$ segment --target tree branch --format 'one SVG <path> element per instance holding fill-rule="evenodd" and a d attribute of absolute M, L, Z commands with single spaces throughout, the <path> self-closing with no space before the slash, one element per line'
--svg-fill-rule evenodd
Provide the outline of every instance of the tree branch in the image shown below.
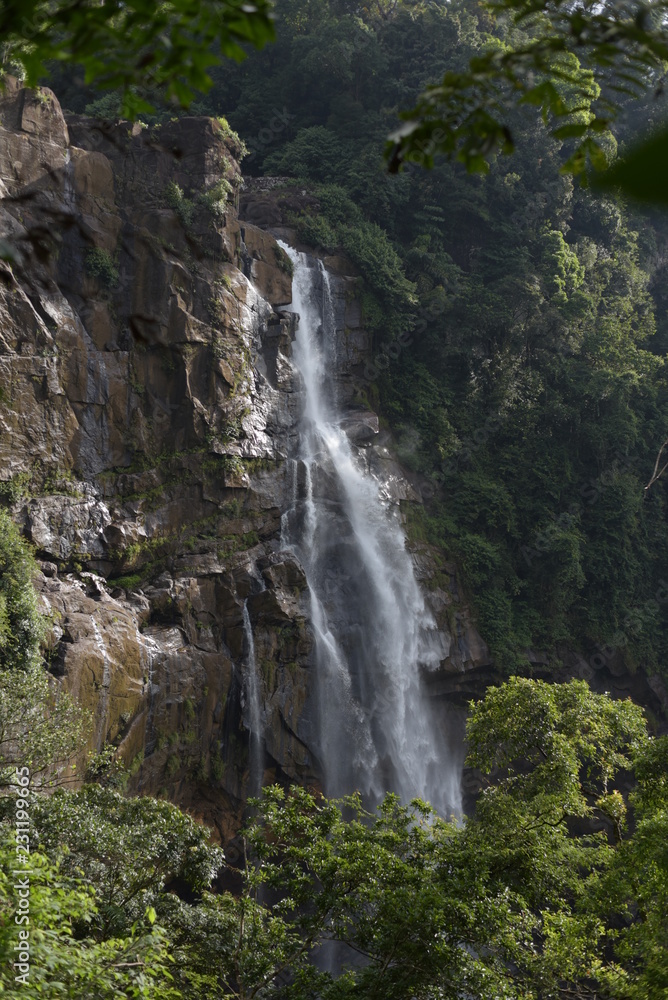
<path fill-rule="evenodd" d="M 662 456 L 665 449 L 668 445 L 668 437 L 662 444 L 657 456 L 653 472 L 649 482 L 644 488 L 645 491 L 649 490 L 652 485 L 661 477 L 668 467 L 668 462 L 665 463 L 662 468 L 658 471 Z"/>

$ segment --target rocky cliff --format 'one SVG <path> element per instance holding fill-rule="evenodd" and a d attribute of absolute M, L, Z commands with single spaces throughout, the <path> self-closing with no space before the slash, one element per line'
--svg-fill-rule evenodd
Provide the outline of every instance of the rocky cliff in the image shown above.
<path fill-rule="evenodd" d="M 0 226 L 5 258 L 0 267 L 0 494 L 36 550 L 41 570 L 37 584 L 52 625 L 45 653 L 50 671 L 89 707 L 94 717 L 93 746 L 114 745 L 131 771 L 131 790 L 166 795 L 215 826 L 224 840 L 235 833 L 249 784 L 249 741 L 244 679 L 249 657 L 246 608 L 259 669 L 268 780 L 293 780 L 318 786 L 320 775 L 309 724 L 309 692 L 315 664 L 304 573 L 295 557 L 281 548 L 281 518 L 291 498 L 285 460 L 295 449 L 301 390 L 291 359 L 295 317 L 283 308 L 292 301 L 290 263 L 270 232 L 238 217 L 239 144 L 223 121 L 186 117 L 152 129 L 64 115 L 50 90 L 29 91 L 10 80 L 0 98 Z M 355 278 L 340 258 L 325 260 L 336 305 L 336 380 L 349 408 L 346 431 L 392 502 L 419 504 L 419 484 L 408 481 L 392 458 L 390 443 L 375 415 L 355 405 L 355 380 L 372 350 L 363 328 Z M 423 544 L 415 543 L 415 559 L 449 653 L 432 679 L 434 698 L 469 695 L 492 674 L 486 647 L 471 625 L 453 567 Z M 243 202 L 247 216 L 287 236 L 284 215 L 247 192 Z"/>
<path fill-rule="evenodd" d="M 248 782 L 248 736 L 243 681 L 249 652 L 242 611 L 246 602 L 262 684 L 268 778 L 318 784 L 320 771 L 309 741 L 308 696 L 314 656 L 304 573 L 292 555 L 280 549 L 281 519 L 289 493 L 284 460 L 293 449 L 300 403 L 291 354 L 295 317 L 281 309 L 291 301 L 290 263 L 271 234 L 238 218 L 239 146 L 223 122 L 186 117 L 157 128 L 101 123 L 63 113 L 50 90 L 27 91 L 11 80 L 0 100 L 1 221 L 6 261 L 0 265 L 0 435 L 2 496 L 36 550 L 42 573 L 37 584 L 52 622 L 47 655 L 50 670 L 92 710 L 95 747 L 114 744 L 130 768 L 132 789 L 167 795 L 216 826 L 224 839 L 235 830 Z M 353 407 L 354 381 L 370 352 L 355 294 L 356 282 L 340 259 L 328 261 L 337 308 L 337 378 L 350 405 L 349 434 L 396 502 L 419 498 L 393 461 L 375 415 Z M 459 672 L 471 657 L 486 654 L 465 621 L 452 645 L 451 669 Z M 431 591 L 441 623 L 454 622 L 449 581 Z M 422 576 L 434 575 L 430 554 L 422 553 Z"/>

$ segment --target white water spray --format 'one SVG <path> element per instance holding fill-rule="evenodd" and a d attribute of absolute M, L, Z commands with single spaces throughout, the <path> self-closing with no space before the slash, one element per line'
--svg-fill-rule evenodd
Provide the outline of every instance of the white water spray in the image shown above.
<path fill-rule="evenodd" d="M 299 316 L 293 357 L 304 383 L 304 407 L 294 477 L 301 485 L 293 509 L 283 518 L 283 543 L 298 555 L 306 571 L 311 601 L 311 616 L 316 642 L 319 752 L 328 795 L 340 795 L 358 788 L 370 801 L 378 801 L 386 790 L 396 791 L 405 802 L 416 796 L 429 800 L 442 814 L 459 810 L 459 765 L 449 759 L 445 736 L 423 689 L 421 669 L 434 669 L 442 658 L 442 642 L 415 577 L 413 565 L 396 511 L 380 498 L 379 483 L 364 470 L 341 425 L 343 417 L 334 393 L 335 353 L 335 320 L 328 275 L 321 263 L 281 244 L 294 263 L 293 309 Z"/>

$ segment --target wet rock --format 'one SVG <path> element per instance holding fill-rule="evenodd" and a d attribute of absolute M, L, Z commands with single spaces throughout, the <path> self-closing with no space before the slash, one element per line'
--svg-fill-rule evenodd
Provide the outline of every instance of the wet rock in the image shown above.
<path fill-rule="evenodd" d="M 341 423 L 341 426 L 351 442 L 357 446 L 364 447 L 372 443 L 379 432 L 379 423 L 377 415 L 373 412 L 364 410 L 347 414 Z"/>
<path fill-rule="evenodd" d="M 267 585 L 274 589 L 286 588 L 292 590 L 301 591 L 305 589 L 307 585 L 306 577 L 303 568 L 296 558 L 292 553 L 279 551 L 266 558 L 258 560 L 258 566 Z"/>
<path fill-rule="evenodd" d="M 341 277 L 347 278 L 357 273 L 349 258 L 339 255 L 332 255 L 330 256 L 325 256 L 323 262 L 328 271 Z"/>
<path fill-rule="evenodd" d="M 267 589 L 258 594 L 249 596 L 247 603 L 252 622 L 258 621 L 264 626 L 279 627 L 291 622 L 298 612 L 298 605 L 293 595 L 284 590 Z"/>
<path fill-rule="evenodd" d="M 379 444 L 366 449 L 365 453 L 370 473 L 381 483 L 381 495 L 390 502 L 397 504 L 402 501 L 419 502 L 419 495 L 404 474 L 402 469 L 385 444 Z"/>
<path fill-rule="evenodd" d="M 271 235 L 256 226 L 247 223 L 241 226 L 241 236 L 250 258 L 250 277 L 262 296 L 275 307 L 289 304 L 292 300 L 292 284 L 289 260 Z"/>

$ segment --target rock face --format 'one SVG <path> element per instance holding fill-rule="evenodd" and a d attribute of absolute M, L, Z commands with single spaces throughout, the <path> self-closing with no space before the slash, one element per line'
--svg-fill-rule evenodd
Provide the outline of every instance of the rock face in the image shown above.
<path fill-rule="evenodd" d="M 245 646 L 242 613 L 247 600 L 265 685 L 267 762 L 273 778 L 318 782 L 301 729 L 311 651 L 303 574 L 289 554 L 280 552 L 281 502 L 285 492 L 283 461 L 294 435 L 299 405 L 290 353 L 295 318 L 275 311 L 291 300 L 291 278 L 274 238 L 237 220 L 235 192 L 240 182 L 235 142 L 211 119 L 183 119 L 152 131 L 65 117 L 50 91 L 29 92 L 10 81 L 0 101 L 1 224 L 10 259 L 0 265 L 0 440 L 2 495 L 37 551 L 44 575 L 37 582 L 53 621 L 48 652 L 49 669 L 93 712 L 95 747 L 116 744 L 131 770 L 134 789 L 169 795 L 218 827 L 223 838 L 234 829 L 245 792 L 248 743 L 243 717 Z"/>
<path fill-rule="evenodd" d="M 168 796 L 214 826 L 225 841 L 236 832 L 249 784 L 249 741 L 246 706 L 249 647 L 243 608 L 251 624 L 260 681 L 267 779 L 318 785 L 321 776 L 312 749 L 308 696 L 316 664 L 305 576 L 294 556 L 281 547 L 281 518 L 292 498 L 286 458 L 295 451 L 302 390 L 291 359 L 295 318 L 285 309 L 292 297 L 289 262 L 273 236 L 288 238 L 281 198 L 244 193 L 245 221 L 238 220 L 238 146 L 214 119 L 186 118 L 152 129 L 64 116 L 51 91 L 28 92 L 10 80 L 0 98 L 0 235 L 9 247 L 0 266 L 0 494 L 35 547 L 42 571 L 37 584 L 53 623 L 45 655 L 53 677 L 73 691 L 93 714 L 95 748 L 112 742 L 131 770 L 131 790 Z M 360 408 L 354 386 L 372 348 L 362 323 L 355 276 L 343 258 L 324 261 L 336 314 L 335 374 L 340 399 L 349 405 L 345 431 L 390 502 L 418 504 L 420 483 L 410 483 L 392 456 L 391 443 L 374 414 Z M 491 662 L 458 590 L 455 568 L 425 544 L 415 543 L 415 560 L 449 653 L 431 680 L 435 698 L 470 697 Z"/>

